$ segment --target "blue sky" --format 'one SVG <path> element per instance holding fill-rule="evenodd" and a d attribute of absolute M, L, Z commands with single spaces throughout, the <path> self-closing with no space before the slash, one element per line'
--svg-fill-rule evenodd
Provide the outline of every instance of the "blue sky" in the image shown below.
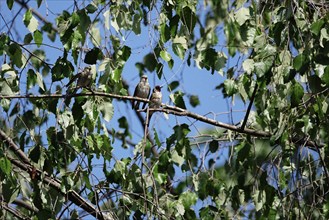
<path fill-rule="evenodd" d="M 160 81 L 156 74 L 147 72 L 151 86 L 159 84 L 164 86 L 163 91 L 163 103 L 171 104 L 169 97 L 170 93 L 167 90 L 166 84 L 176 80 L 180 81 L 180 87 L 177 89 L 192 95 L 198 95 L 200 100 L 201 104 L 195 108 L 191 107 L 188 103 L 188 97 L 184 98 L 188 110 L 220 121 L 226 123 L 230 123 L 228 111 L 238 111 L 233 113 L 233 118 L 235 123 L 241 120 L 244 114 L 243 111 L 246 108 L 238 98 L 232 104 L 231 100 L 224 99 L 220 90 L 214 89 L 226 78 L 217 73 L 211 75 L 210 71 L 198 69 L 193 63 L 191 67 L 172 53 L 171 54 L 175 62 L 173 69 L 170 69 L 164 61 L 165 67 L 163 77 Z M 152 51 L 150 45 L 153 37 L 151 32 L 142 25 L 142 34 L 138 36 L 131 32 L 121 37 L 123 43 L 132 48 L 132 53 L 124 68 L 122 78 L 130 84 L 129 91 L 132 95 L 135 86 L 139 80 L 138 70 L 135 66 L 135 62 L 143 62 L 143 56 Z M 160 132 L 160 136 L 162 141 L 172 133 L 172 128 L 177 124 L 185 123 L 189 124 L 193 123 L 191 135 L 196 135 L 204 129 L 213 128 L 201 122 L 194 123 L 194 121 L 185 117 L 180 117 L 169 115 L 167 120 L 161 113 L 157 113 L 150 123 L 150 127 L 154 127 Z M 109 127 L 113 126 L 117 129 L 117 119 L 125 115 L 132 126 L 131 130 L 133 133 L 133 141 L 138 141 L 143 135 L 143 130 L 140 124 L 136 121 L 136 117 L 130 106 L 124 103 L 114 100 L 115 113 Z M 44 3 L 37 11 L 48 20 L 53 23 L 56 16 L 64 10 L 73 11 L 73 1 L 47 1 L 48 9 Z M 27 32 L 27 28 L 23 25 L 22 21 L 25 10 L 23 9 L 17 18 L 12 33 L 15 34 L 15 30 L 19 32 L 21 39 L 16 39 L 21 42 Z M 0 12 L 5 18 L 7 23 L 16 14 L 20 7 L 15 4 L 11 13 L 5 5 L 0 8 Z M 47 57 L 50 63 L 54 63 L 57 58 L 63 54 L 60 50 L 48 47 L 41 47 L 47 51 Z M 58 38 L 53 43 L 44 35 L 44 43 L 52 45 L 59 48 L 62 48 Z M 239 56 L 227 60 L 227 68 L 235 66 Z M 2 32 L 8 32 L 1 18 L 0 26 Z M 220 41 L 219 44 L 224 45 L 224 37 L 219 36 Z M 80 69 L 86 65 L 80 59 L 79 64 Z M 49 89 L 50 79 L 44 79 Z M 35 6 L 37 2 L 31 1 L 30 6 Z M 94 46 L 90 43 L 84 46 L 92 48 Z M 64 79 L 62 85 L 65 85 L 68 79 Z M 29 48 L 36 48 L 34 44 Z M 20 82 L 24 82 L 24 77 Z M 221 50 L 220 47 L 215 49 Z"/>

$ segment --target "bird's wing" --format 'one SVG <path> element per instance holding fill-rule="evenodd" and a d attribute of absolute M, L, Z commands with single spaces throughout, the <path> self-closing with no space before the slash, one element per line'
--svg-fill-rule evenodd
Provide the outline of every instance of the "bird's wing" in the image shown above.
<path fill-rule="evenodd" d="M 137 91 L 139 86 L 139 82 L 135 88 L 133 96 L 136 96 L 137 95 Z"/>
<path fill-rule="evenodd" d="M 133 97 L 136 97 L 137 96 L 137 92 L 139 84 L 139 82 L 135 88 L 134 92 Z M 132 105 L 132 109 L 136 108 L 135 107 L 135 102 L 133 99 L 131 102 Z"/>
<path fill-rule="evenodd" d="M 81 72 L 73 76 L 67 85 L 66 84 L 67 87 L 73 83 L 81 74 Z"/>

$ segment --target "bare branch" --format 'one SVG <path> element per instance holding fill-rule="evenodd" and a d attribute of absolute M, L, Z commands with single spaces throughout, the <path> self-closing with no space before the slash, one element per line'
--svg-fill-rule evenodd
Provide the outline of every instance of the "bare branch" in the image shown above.
<path fill-rule="evenodd" d="M 250 101 L 249 105 L 247 109 L 247 111 L 245 115 L 244 120 L 240 129 L 243 130 L 244 130 L 249 116 L 251 108 L 253 104 L 254 99 L 258 88 L 258 84 L 256 82 L 254 89 L 254 90 L 250 99 Z"/>
<path fill-rule="evenodd" d="M 165 107 L 161 109 L 152 109 L 152 111 L 157 111 L 175 115 L 180 116 L 186 116 L 215 126 L 225 128 L 239 133 L 243 133 L 259 137 L 269 137 L 272 135 L 268 132 L 260 131 L 255 130 L 246 128 L 243 130 L 239 127 L 232 125 L 223 123 L 206 117 L 201 115 L 196 114 L 181 108 L 173 106 L 161 104 Z M 125 96 L 114 94 L 99 92 L 95 92 L 89 93 L 84 93 L 65 95 L 60 94 L 38 95 L 29 95 L 21 96 L 23 95 L 5 96 L 0 96 L 0 98 L 12 99 L 16 98 L 20 99 L 21 98 L 39 99 L 56 98 L 65 98 L 69 97 L 90 96 L 98 96 L 102 97 L 115 98 L 121 100 L 133 100 L 145 102 L 149 102 L 149 100 L 142 98 L 130 96 Z M 141 111 L 145 111 L 145 109 Z"/>

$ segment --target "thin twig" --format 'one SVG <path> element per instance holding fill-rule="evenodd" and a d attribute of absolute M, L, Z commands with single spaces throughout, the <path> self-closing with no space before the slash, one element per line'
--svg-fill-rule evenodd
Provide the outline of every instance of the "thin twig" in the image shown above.
<path fill-rule="evenodd" d="M 254 90 L 250 99 L 250 101 L 249 105 L 247 109 L 247 111 L 245 115 L 244 120 L 242 124 L 241 129 L 243 131 L 245 127 L 248 120 L 248 119 L 250 112 L 251 108 L 253 104 L 254 99 L 258 88 L 258 84 L 256 82 L 254 89 Z"/>

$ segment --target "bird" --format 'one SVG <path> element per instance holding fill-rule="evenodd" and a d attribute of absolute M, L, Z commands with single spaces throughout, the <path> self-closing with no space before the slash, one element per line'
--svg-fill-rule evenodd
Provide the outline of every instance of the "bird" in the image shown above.
<path fill-rule="evenodd" d="M 162 100 L 161 86 L 157 85 L 152 91 L 152 94 L 150 98 L 149 108 L 153 109 L 158 108 L 162 107 L 161 106 Z M 154 112 L 155 111 L 150 110 L 149 113 L 148 122 L 149 122 Z"/>
<path fill-rule="evenodd" d="M 70 103 L 71 98 L 69 97 L 76 93 L 79 88 L 86 88 L 90 90 L 91 85 L 93 76 L 92 70 L 91 66 L 87 66 L 80 72 L 72 77 L 72 78 L 66 86 L 68 89 L 66 93 L 67 93 L 65 98 L 64 101 L 68 106 Z M 75 88 L 70 88 L 70 85 L 77 80 L 77 83 Z"/>
<path fill-rule="evenodd" d="M 89 88 L 91 85 L 93 74 L 91 70 L 92 69 L 91 66 L 87 66 L 80 72 L 74 76 L 72 78 L 66 86 L 69 87 L 77 78 L 77 83 L 76 88 Z"/>
<path fill-rule="evenodd" d="M 142 75 L 142 76 L 139 83 L 137 85 L 134 92 L 134 97 L 145 98 L 147 99 L 149 97 L 150 93 L 150 86 L 148 82 L 148 78 L 147 75 Z M 132 104 L 132 109 L 138 110 L 139 108 L 140 102 L 138 101 L 134 101 L 133 99 Z M 147 103 L 145 101 L 142 108 L 144 109 Z"/>

